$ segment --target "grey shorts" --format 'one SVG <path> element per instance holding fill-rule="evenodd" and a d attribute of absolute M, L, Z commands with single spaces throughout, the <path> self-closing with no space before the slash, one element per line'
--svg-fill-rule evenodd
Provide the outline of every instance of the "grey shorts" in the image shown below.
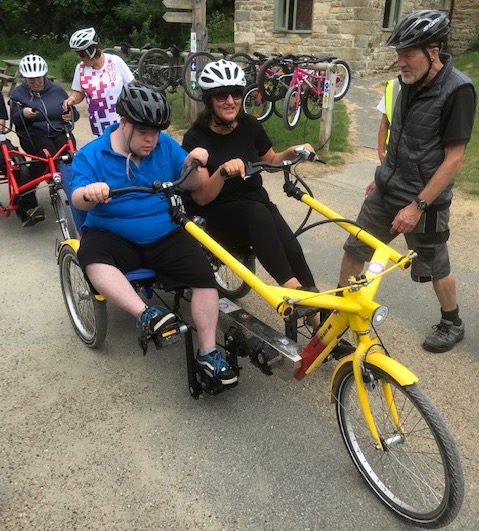
<path fill-rule="evenodd" d="M 449 235 L 449 222 L 450 210 L 448 204 L 435 209 L 433 204 L 422 216 L 414 231 L 404 235 L 409 249 L 413 249 L 418 255 L 411 266 L 411 278 L 417 282 L 426 282 L 443 278 L 450 274 L 450 266 L 447 242 Z M 388 244 L 399 235 L 390 233 L 391 224 L 399 209 L 391 206 L 384 202 L 380 193 L 375 189 L 365 200 L 357 219 L 358 224 L 383 242 Z M 370 261 L 374 250 L 351 235 L 343 246 L 344 250 L 355 257 L 365 261 Z"/>

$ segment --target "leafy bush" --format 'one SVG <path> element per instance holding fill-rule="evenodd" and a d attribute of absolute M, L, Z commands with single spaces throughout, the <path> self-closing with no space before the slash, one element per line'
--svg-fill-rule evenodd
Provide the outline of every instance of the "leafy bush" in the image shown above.
<path fill-rule="evenodd" d="M 234 24 L 232 18 L 227 19 L 224 13 L 215 10 L 208 18 L 208 39 L 210 43 L 234 43 Z"/>
<path fill-rule="evenodd" d="M 72 82 L 76 66 L 78 62 L 78 57 L 73 51 L 69 51 L 60 56 L 60 71 L 61 77 L 64 82 Z"/>

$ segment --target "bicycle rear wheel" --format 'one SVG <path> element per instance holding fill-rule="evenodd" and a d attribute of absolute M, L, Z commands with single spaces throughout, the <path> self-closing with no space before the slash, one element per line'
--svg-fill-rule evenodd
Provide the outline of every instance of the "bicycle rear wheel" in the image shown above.
<path fill-rule="evenodd" d="M 312 120 L 319 119 L 322 115 L 322 110 L 323 94 L 318 94 L 314 91 L 308 86 L 305 90 L 301 97 L 301 107 L 303 112 L 306 117 Z"/>
<path fill-rule="evenodd" d="M 351 71 L 349 65 L 344 61 L 340 60 L 336 60 L 332 62 L 337 65 L 335 93 L 334 100 L 338 101 L 344 97 L 348 91 L 350 86 L 351 80 Z"/>
<path fill-rule="evenodd" d="M 63 236 L 63 239 L 75 239 L 79 238 L 79 234 L 73 216 L 69 201 L 66 193 L 63 188 L 58 188 L 53 193 L 51 199 L 56 218 Z"/>
<path fill-rule="evenodd" d="M 210 262 L 212 266 L 218 291 L 220 295 L 229 298 L 238 299 L 243 297 L 249 293 L 252 288 L 227 266 L 220 261 L 220 260 L 212 255 L 210 257 Z M 256 269 L 255 255 L 251 253 L 245 253 L 230 251 L 239 261 L 253 273 L 255 273 Z"/>
<path fill-rule="evenodd" d="M 196 101 L 202 101 L 202 91 L 198 85 L 197 81 L 202 71 L 207 64 L 215 60 L 213 55 L 207 52 L 197 52 L 189 55 L 185 61 L 182 73 L 182 85 L 187 95 L 192 99 Z"/>
<path fill-rule="evenodd" d="M 283 123 L 287 129 L 292 130 L 298 125 L 301 113 L 301 95 L 299 94 L 297 86 L 293 86 L 289 88 L 284 100 L 283 117 Z"/>
<path fill-rule="evenodd" d="M 76 253 L 70 246 L 65 245 L 60 252 L 59 261 L 59 266 L 60 278 L 64 301 L 73 327 L 75 331 L 82 341 L 90 348 L 97 348 L 104 342 L 107 331 L 107 320 L 106 301 L 100 301 L 95 298 L 78 262 Z"/>
<path fill-rule="evenodd" d="M 141 55 L 138 65 L 138 73 L 140 81 L 159 91 L 165 90 L 170 84 L 170 80 L 172 71 L 172 65 L 169 55 L 163 50 L 159 48 L 152 48 Z"/>
<path fill-rule="evenodd" d="M 242 103 L 244 112 L 253 116 L 257 119 L 258 122 L 266 122 L 273 112 L 273 103 L 263 99 L 259 91 L 257 84 L 253 84 L 246 87 Z"/>
<path fill-rule="evenodd" d="M 247 54 L 243 52 L 238 52 L 231 55 L 228 59 L 238 65 L 244 72 L 246 80 L 246 84 L 248 85 L 256 83 L 257 73 L 255 60 Z"/>
<path fill-rule="evenodd" d="M 278 58 L 273 58 L 266 62 L 259 70 L 257 79 L 259 89 L 263 97 L 268 101 L 274 102 L 284 98 L 286 94 L 290 84 L 294 67 L 293 63 L 289 64 Z"/>
<path fill-rule="evenodd" d="M 402 518 L 418 526 L 433 528 L 443 526 L 452 521 L 459 512 L 464 497 L 464 480 L 458 450 L 443 420 L 424 392 L 416 385 L 401 386 L 393 377 L 365 362 L 364 373 L 371 410 L 384 450 L 380 449 L 372 437 L 361 410 L 351 362 L 344 366 L 335 380 L 334 394 L 337 418 L 341 434 L 349 454 L 358 470 L 375 493 L 386 506 Z M 394 405 L 399 416 L 400 430 L 393 420 L 390 410 L 391 403 L 385 398 L 384 387 L 390 385 Z"/>

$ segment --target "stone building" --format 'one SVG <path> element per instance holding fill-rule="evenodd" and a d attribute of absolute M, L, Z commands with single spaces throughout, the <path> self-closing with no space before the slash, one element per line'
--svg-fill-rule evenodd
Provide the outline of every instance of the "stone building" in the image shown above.
<path fill-rule="evenodd" d="M 449 49 L 452 53 L 462 52 L 479 41 L 479 17 L 478 0 L 235 0 L 235 43 L 247 42 L 249 51 L 259 51 L 268 55 L 275 53 L 329 53 L 346 60 L 357 75 L 383 70 L 393 66 L 395 59 L 395 53 L 382 46 L 397 21 L 407 14 L 417 9 L 440 9 L 449 13 L 452 21 Z"/>

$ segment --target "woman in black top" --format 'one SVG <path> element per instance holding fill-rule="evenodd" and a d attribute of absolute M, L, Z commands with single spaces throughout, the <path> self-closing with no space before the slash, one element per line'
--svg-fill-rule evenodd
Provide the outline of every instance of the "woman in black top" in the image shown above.
<path fill-rule="evenodd" d="M 315 288 L 314 279 L 305 259 L 302 248 L 276 206 L 270 200 L 259 172 L 246 179 L 239 178 L 226 180 L 222 175 L 245 177 L 244 163 L 262 161 L 278 163 L 295 157 L 295 145 L 278 154 L 273 150 L 271 141 L 260 123 L 254 117 L 243 114 L 241 102 L 245 81 L 244 72 L 234 63 L 223 60 L 206 65 L 200 76 L 198 85 L 202 88 L 205 108 L 189 131 L 184 135 L 183 146 L 188 152 L 199 146 L 209 151 L 208 169 L 210 176 L 192 196 L 198 213 L 206 219 L 208 231 L 213 237 L 226 246 L 238 246 L 251 245 L 257 257 L 263 266 L 280 285 L 290 288 Z M 304 148 L 314 151 L 309 143 Z"/>

